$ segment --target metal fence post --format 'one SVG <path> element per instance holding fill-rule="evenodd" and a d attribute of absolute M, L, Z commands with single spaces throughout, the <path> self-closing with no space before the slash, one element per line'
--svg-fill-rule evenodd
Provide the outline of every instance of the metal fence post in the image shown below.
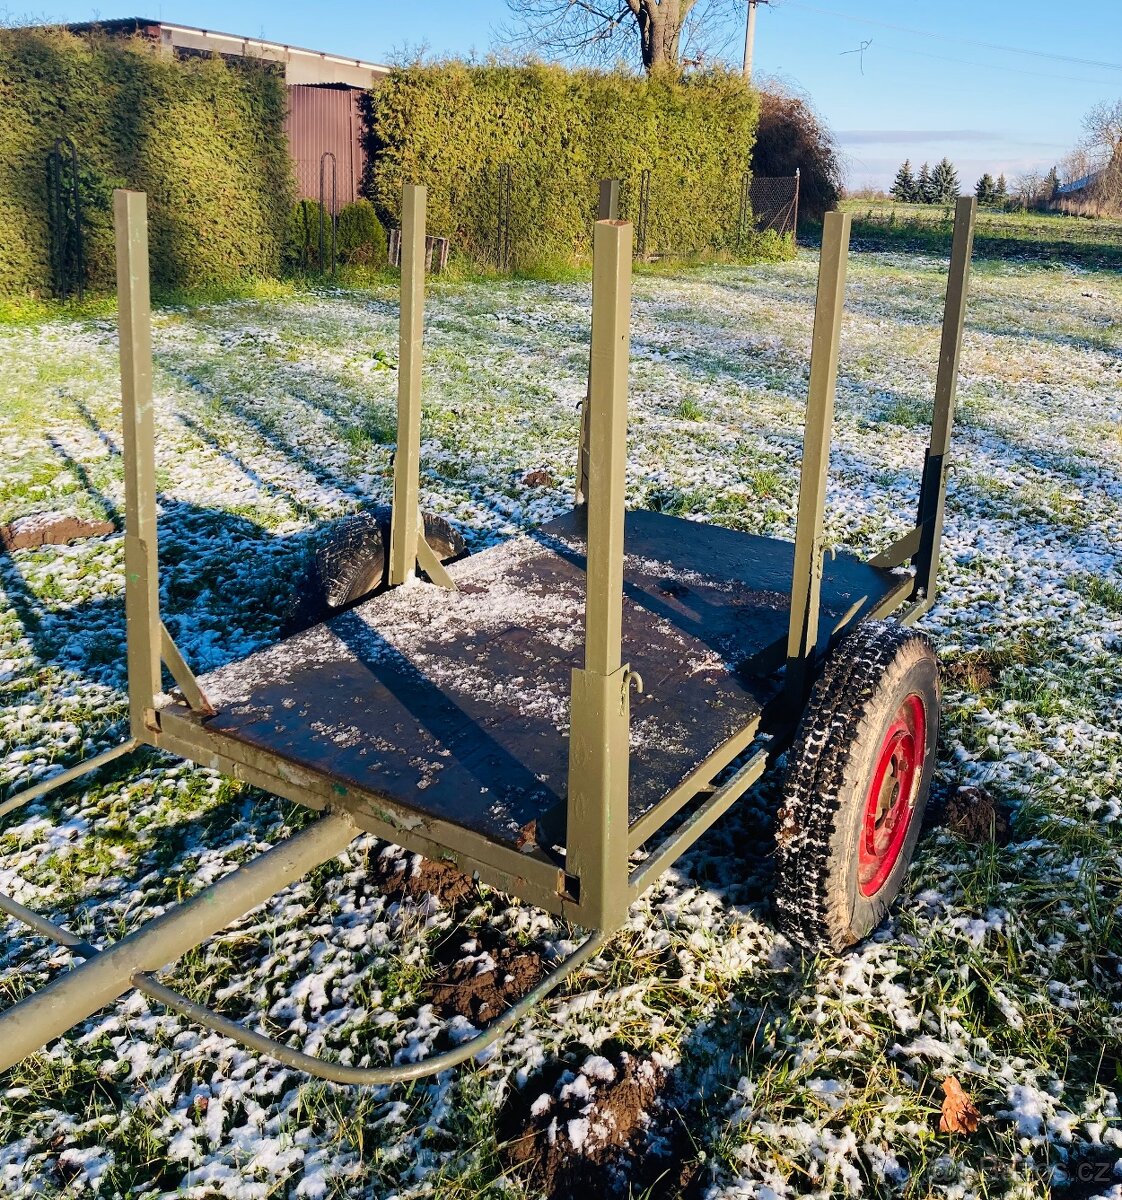
<path fill-rule="evenodd" d="M 957 201 L 935 394 L 932 434 L 923 470 L 917 521 L 920 532 L 920 546 L 913 560 L 916 571 L 916 598 L 931 601 L 934 595 L 939 562 L 944 515 L 949 453 L 964 325 L 977 202 L 974 196 L 962 196 Z"/>
<path fill-rule="evenodd" d="M 319 240 L 318 244 L 319 260 L 318 266 L 321 272 L 325 270 L 325 225 L 327 217 L 326 198 L 326 165 L 329 158 L 331 165 L 331 206 L 330 210 L 331 230 L 331 245 L 330 274 L 333 278 L 336 274 L 337 244 L 337 160 L 333 152 L 325 151 L 321 154 L 319 170 Z"/>
<path fill-rule="evenodd" d="M 741 180 L 736 246 L 738 253 L 742 248 L 751 214 L 751 174 L 745 171 Z"/>
<path fill-rule="evenodd" d="M 567 814 L 567 877 L 579 903 L 582 921 L 603 930 L 616 929 L 627 916 L 628 866 L 629 667 L 621 665 L 628 367 L 631 293 L 631 225 L 625 222 L 600 220 L 594 230 L 594 263 L 589 396 L 589 475 L 584 668 L 572 672 Z"/>
<path fill-rule="evenodd" d="M 119 189 L 114 192 L 125 491 L 125 604 L 126 608 L 128 684 L 131 731 L 134 737 L 147 740 L 156 728 L 155 696 L 161 689 L 161 629 L 159 607 L 150 296 L 146 194 Z"/>
<path fill-rule="evenodd" d="M 647 250 L 651 173 L 650 169 L 644 169 L 641 174 L 638 214 L 635 235 L 635 253 L 641 259 L 645 259 Z"/>
<path fill-rule="evenodd" d="M 794 552 L 785 691 L 785 702 L 793 709 L 802 707 L 813 673 L 817 651 L 823 554 L 823 522 L 845 286 L 851 214 L 832 212 L 825 215 L 811 352 L 811 365 Z"/>

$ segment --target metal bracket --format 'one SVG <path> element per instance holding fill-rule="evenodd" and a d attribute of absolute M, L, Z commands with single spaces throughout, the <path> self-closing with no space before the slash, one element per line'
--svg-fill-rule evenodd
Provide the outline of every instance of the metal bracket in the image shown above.
<path fill-rule="evenodd" d="M 201 715 L 209 717 L 215 716 L 217 712 L 201 688 L 194 674 L 186 663 L 162 620 L 160 620 L 161 659 L 168 668 L 192 710 Z"/>

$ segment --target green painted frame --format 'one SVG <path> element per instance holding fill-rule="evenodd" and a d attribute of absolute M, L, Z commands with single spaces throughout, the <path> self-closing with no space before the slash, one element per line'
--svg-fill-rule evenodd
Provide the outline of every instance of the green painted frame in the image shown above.
<path fill-rule="evenodd" d="M 115 191 L 126 506 L 125 538 L 129 737 L 125 742 L 1 803 L 0 817 L 144 745 L 162 749 L 325 813 L 316 823 L 105 950 L 94 947 L 1 894 L 0 910 L 83 956 L 86 961 L 0 1015 L 0 1070 L 5 1069 L 132 987 L 262 1053 L 326 1079 L 349 1084 L 386 1084 L 430 1074 L 464 1061 L 489 1045 L 595 953 L 626 920 L 627 907 L 757 781 L 786 746 L 827 647 L 818 635 L 824 500 L 831 436 L 850 225 L 849 215 L 832 212 L 825 217 L 812 342 L 810 383 L 795 546 L 786 679 L 782 700 L 742 727 L 634 825 L 628 825 L 629 696 L 642 683 L 622 660 L 623 537 L 633 227 L 615 218 L 619 186 L 604 180 L 595 230 L 589 386 L 581 417 L 578 488 L 588 510 L 585 665 L 573 673 L 565 869 L 540 851 L 521 853 L 466 828 L 418 814 L 387 797 L 338 783 L 206 728 L 213 708 L 160 619 L 146 198 L 141 192 Z M 445 860 L 499 889 L 592 931 L 582 945 L 496 1022 L 457 1048 L 414 1065 L 359 1069 L 317 1059 L 243 1027 L 171 991 L 155 977 L 158 970 L 319 863 L 339 854 L 359 832 L 370 832 L 431 858 Z M 866 617 L 914 621 L 932 602 L 937 573 L 976 203 L 965 197 L 957 205 L 930 446 L 925 461 L 916 527 L 871 561 L 880 567 L 914 566 Z M 418 505 L 424 284 L 425 189 L 407 185 L 403 193 L 401 355 L 390 562 L 390 586 L 408 581 L 419 566 L 438 586 L 455 587 L 425 539 Z M 190 709 L 189 716 L 160 706 L 162 666 L 170 671 Z M 631 866 L 629 856 L 670 828 L 641 864 Z M 830 642 L 860 613 L 860 602 L 833 629 Z"/>

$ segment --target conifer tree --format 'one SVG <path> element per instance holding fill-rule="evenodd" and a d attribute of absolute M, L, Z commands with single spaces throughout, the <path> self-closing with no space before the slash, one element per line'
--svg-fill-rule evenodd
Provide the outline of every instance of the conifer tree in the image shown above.
<path fill-rule="evenodd" d="M 1000 173 L 994 191 L 994 201 L 999 204 L 1004 204 L 1008 196 L 1008 190 L 1006 178 L 1003 173 Z"/>
<path fill-rule="evenodd" d="M 1057 167 L 1054 164 L 1048 176 L 1045 183 L 1047 199 L 1051 200 L 1055 197 L 1060 186 L 1060 180 Z"/>
<path fill-rule="evenodd" d="M 953 203 L 957 198 L 959 192 L 960 184 L 956 170 L 948 158 L 944 157 L 936 166 L 931 175 L 930 187 L 932 203 Z"/>
<path fill-rule="evenodd" d="M 925 161 L 922 165 L 916 180 L 916 200 L 921 203 L 932 203 L 931 173 L 929 166 Z"/>
<path fill-rule="evenodd" d="M 992 204 L 995 199 L 996 187 L 992 177 L 987 171 L 978 179 L 975 189 L 975 194 L 979 204 Z"/>
<path fill-rule="evenodd" d="M 898 171 L 890 192 L 893 198 L 900 202 L 912 202 L 916 196 L 916 182 L 911 169 L 910 160 L 905 160 Z"/>

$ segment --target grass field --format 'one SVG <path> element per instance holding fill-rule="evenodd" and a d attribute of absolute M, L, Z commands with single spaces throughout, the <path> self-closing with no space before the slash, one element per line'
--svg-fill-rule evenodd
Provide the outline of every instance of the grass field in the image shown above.
<path fill-rule="evenodd" d="M 1099 269 L 1122 266 L 1122 219 L 1083 217 L 1051 212 L 1005 212 L 981 206 L 976 229 L 976 248 L 979 255 L 1065 262 Z M 954 210 L 948 206 L 897 203 L 893 201 L 853 199 L 841 206 L 854 215 L 854 243 L 869 249 L 904 249 L 946 253 L 949 249 Z"/>
<path fill-rule="evenodd" d="M 0 1080 L 0 1191 L 6 1197 L 371 1197 L 702 1196 L 723 1200 L 796 1196 L 1122 1196 L 1122 542 L 1122 275 L 1088 266 L 991 258 L 978 263 L 967 327 L 941 598 L 922 625 L 937 640 L 948 677 L 936 801 L 965 784 L 984 786 L 1012 815 L 1008 845 L 968 843 L 936 824 L 926 833 L 898 911 L 871 941 L 839 961 L 807 957 L 775 934 L 768 911 L 770 791 L 746 800 L 633 907 L 627 928 L 573 984 L 527 1019 L 484 1063 L 407 1087 L 351 1091 L 315 1083 L 193 1028 L 137 996 L 110 1007 Z M 318 521 L 389 494 L 397 312 L 391 291 L 287 291 L 270 296 L 162 309 L 155 320 L 164 617 L 188 660 L 201 671 L 235 659 L 276 636 L 292 576 Z M 486 888 L 429 886 L 399 852 L 367 838 L 174 967 L 172 985 L 301 1046 L 356 1062 L 419 1058 L 463 1035 L 466 1023 L 433 1001 L 451 963 L 557 952 L 575 932 Z M 806 250 L 794 262 L 640 277 L 634 306 L 629 502 L 772 535 L 792 534 L 816 264 Z M 423 504 L 455 521 L 474 550 L 545 520 L 568 506 L 587 349 L 588 282 L 579 281 L 437 285 L 428 325 Z M 148 753 L 21 812 L 0 829 L 0 888 L 96 942 L 119 936 L 310 819 L 288 804 L 205 770 Z M 0 557 L 0 796 L 119 738 L 124 704 L 121 538 L 113 536 Z M 910 526 L 930 413 L 945 260 L 882 250 L 852 258 L 828 506 L 829 539 L 872 552 Z M 45 509 L 114 518 L 123 504 L 114 320 L 100 312 L 0 325 L 0 521 Z M 71 958 L 8 923 L 0 955 L 5 1003 L 43 983 Z M 975 1134 L 938 1132 L 942 1080 L 955 1074 L 982 1112 Z M 532 1163 L 510 1141 L 531 1132 Z"/>

